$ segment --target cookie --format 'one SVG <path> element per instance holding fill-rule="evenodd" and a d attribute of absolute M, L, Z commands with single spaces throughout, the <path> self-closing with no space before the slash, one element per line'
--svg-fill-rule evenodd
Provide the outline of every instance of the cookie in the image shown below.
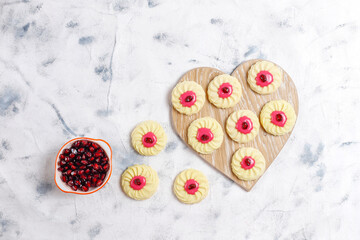
<path fill-rule="evenodd" d="M 149 166 L 143 165 L 134 165 L 127 168 L 124 172 L 121 177 L 121 185 L 124 192 L 127 196 L 136 200 L 144 200 L 150 198 L 156 191 L 159 183 L 159 179 L 156 171 Z"/>
<path fill-rule="evenodd" d="M 258 179 L 264 172 L 266 167 L 266 163 L 264 157 L 260 151 L 254 148 L 241 148 L 235 152 L 232 158 L 231 164 L 232 172 L 241 180 L 249 181 Z"/>
<path fill-rule="evenodd" d="M 207 179 L 205 175 L 201 172 L 197 170 L 193 169 L 187 169 L 178 174 L 174 182 L 173 190 L 177 198 L 182 202 L 188 204 L 192 204 L 197 203 L 203 200 L 207 196 L 209 189 L 209 184 Z"/>
<path fill-rule="evenodd" d="M 223 132 L 221 125 L 213 118 L 209 117 L 205 117 L 193 121 L 190 125 L 188 129 L 188 144 L 196 151 L 203 154 L 209 154 L 220 147 L 224 139 Z"/>
<path fill-rule="evenodd" d="M 282 135 L 287 133 L 291 131 L 295 125 L 296 119 L 296 114 L 291 104 L 283 100 L 275 100 L 269 102 L 265 104 L 261 111 L 260 116 L 260 120 L 261 124 L 265 130 L 267 132 L 274 135 Z"/>
<path fill-rule="evenodd" d="M 205 100 L 205 93 L 203 89 L 200 85 L 193 81 L 184 81 L 179 83 L 178 83 L 175 87 L 172 92 L 172 104 L 175 109 L 179 112 L 187 115 L 191 115 L 196 113 L 200 111 L 204 104 Z"/>
<path fill-rule="evenodd" d="M 132 144 L 135 150 L 140 154 L 149 156 L 150 155 L 155 155 L 162 151 L 166 145 L 167 137 L 163 129 L 160 124 L 154 121 L 149 120 L 138 124 L 131 134 L 131 138 Z"/>
<path fill-rule="evenodd" d="M 233 140 L 240 143 L 246 143 L 252 141 L 257 135 L 258 134 L 260 125 L 259 120 L 255 113 L 249 110 L 238 110 L 240 111 L 233 112 L 228 118 L 226 122 L 226 129 L 227 133 L 231 138 Z"/>
<path fill-rule="evenodd" d="M 232 107 L 237 104 L 240 100 L 242 93 L 242 89 L 240 83 L 237 78 L 234 77 L 227 74 L 223 74 L 218 76 L 217 76 L 209 83 L 207 92 L 209 101 L 214 105 L 219 108 L 228 108 Z"/>
<path fill-rule="evenodd" d="M 260 94 L 269 94 L 277 90 L 281 84 L 283 76 L 282 71 L 278 66 L 271 62 L 265 61 L 259 61 L 253 64 L 248 72 L 248 76 L 247 81 L 251 89 L 256 92 Z"/>

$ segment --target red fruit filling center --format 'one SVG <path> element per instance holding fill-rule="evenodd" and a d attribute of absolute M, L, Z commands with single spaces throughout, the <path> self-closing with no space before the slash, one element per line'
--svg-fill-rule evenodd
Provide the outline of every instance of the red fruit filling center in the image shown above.
<path fill-rule="evenodd" d="M 220 98 L 226 98 L 230 97 L 233 91 L 233 88 L 231 84 L 229 83 L 224 83 L 222 84 L 221 84 L 218 90 L 218 94 Z"/>
<path fill-rule="evenodd" d="M 238 122 L 237 122 L 235 127 L 239 132 L 243 134 L 247 134 L 251 132 L 253 128 L 253 124 L 250 118 L 246 116 L 243 116 L 239 118 Z"/>
<path fill-rule="evenodd" d="M 180 103 L 181 103 L 183 107 L 190 107 L 194 105 L 196 101 L 196 96 L 195 92 L 191 91 L 187 91 L 183 93 L 180 97 Z"/>
<path fill-rule="evenodd" d="M 268 71 L 260 71 L 257 75 L 255 79 L 256 80 L 256 84 L 259 86 L 264 87 L 270 85 L 273 81 L 273 75 Z"/>
<path fill-rule="evenodd" d="M 193 179 L 188 179 L 190 180 L 187 180 L 184 186 L 185 191 L 189 194 L 193 195 L 198 191 L 199 187 L 199 183 Z"/>
<path fill-rule="evenodd" d="M 86 140 L 78 140 L 73 143 L 70 148 L 65 148 L 59 156 L 58 169 L 61 173 L 61 180 L 67 184 L 72 190 L 76 191 L 78 190 L 86 192 L 93 188 L 98 187 L 102 185 L 110 168 L 109 160 L 107 155 L 103 148 L 98 144 L 94 142 Z"/>
<path fill-rule="evenodd" d="M 277 126 L 282 127 L 286 124 L 287 118 L 284 112 L 280 111 L 273 111 L 271 114 L 271 123 L 272 123 Z"/>
<path fill-rule="evenodd" d="M 206 143 L 210 142 L 214 137 L 214 135 L 209 128 L 199 128 L 197 134 L 196 138 L 197 138 L 198 141 L 205 144 Z"/>
<path fill-rule="evenodd" d="M 152 147 L 156 144 L 157 140 L 156 135 L 154 134 L 155 133 L 149 132 L 145 134 L 144 134 L 142 138 L 142 142 L 144 147 L 148 148 Z"/>
<path fill-rule="evenodd" d="M 241 164 L 240 162 L 242 168 L 246 170 L 253 168 L 255 164 L 255 160 L 251 157 L 250 156 L 246 156 L 242 159 Z"/>
<path fill-rule="evenodd" d="M 140 175 L 138 176 L 136 176 L 131 179 L 130 183 L 130 187 L 134 189 L 135 190 L 141 190 L 146 184 L 146 178 Z"/>

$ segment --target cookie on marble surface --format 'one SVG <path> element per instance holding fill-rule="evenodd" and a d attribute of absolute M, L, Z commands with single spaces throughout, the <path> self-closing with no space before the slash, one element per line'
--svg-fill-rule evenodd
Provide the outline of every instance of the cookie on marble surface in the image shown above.
<path fill-rule="evenodd" d="M 134 165 L 127 168 L 124 172 L 121 177 L 121 185 L 124 192 L 127 196 L 136 200 L 144 200 L 149 198 L 156 192 L 159 183 L 159 179 L 156 171 L 149 166 L 145 165 Z"/>
<path fill-rule="evenodd" d="M 188 204 L 192 204 L 197 203 L 203 200 L 207 196 L 209 189 L 209 184 L 207 179 L 205 175 L 201 172 L 197 170 L 193 169 L 187 169 L 178 174 L 174 182 L 173 190 L 177 198 L 182 202 Z"/>
<path fill-rule="evenodd" d="M 270 94 L 278 89 L 282 82 L 283 75 L 281 69 L 273 63 L 268 61 L 259 61 L 253 64 L 248 72 L 248 76 L 247 81 L 251 89 L 256 92 L 260 94 Z"/>
<path fill-rule="evenodd" d="M 193 81 L 184 81 L 179 83 L 175 86 L 175 87 L 172 92 L 172 104 L 175 109 L 179 112 L 187 115 L 191 115 L 196 113 L 200 111 L 204 104 L 205 100 L 205 93 L 202 87 L 197 83 Z"/>
<path fill-rule="evenodd" d="M 255 113 L 249 110 L 238 110 L 240 111 L 233 112 L 228 118 L 226 122 L 226 130 L 228 134 L 231 138 L 233 140 L 240 143 L 246 143 L 252 141 L 257 135 L 258 134 L 260 125 L 259 120 Z"/>
<path fill-rule="evenodd" d="M 162 151 L 166 145 L 167 139 L 165 132 L 159 123 L 149 120 L 150 121 L 145 121 L 137 125 L 131 134 L 131 138 L 132 144 L 135 150 L 139 153 L 147 156 L 151 155 L 155 155 Z"/>
<path fill-rule="evenodd" d="M 258 179 L 264 172 L 266 167 L 266 163 L 264 157 L 260 151 L 254 148 L 246 147 L 248 148 L 241 148 L 235 152 L 232 158 L 231 164 L 232 172 L 241 180 L 249 181 Z"/>
<path fill-rule="evenodd" d="M 217 76 L 209 83 L 207 92 L 209 101 L 214 105 L 219 108 L 228 108 L 232 107 L 237 104 L 240 100 L 242 94 L 242 90 L 241 85 L 238 79 L 234 77 L 227 74 L 223 74 L 218 76 Z"/>
<path fill-rule="evenodd" d="M 265 130 L 267 132 L 274 135 L 282 135 L 287 133 L 291 131 L 295 125 L 296 119 L 296 114 L 291 104 L 283 100 L 275 100 L 269 102 L 265 104 L 261 111 L 260 116 L 260 120 L 261 124 Z"/>
<path fill-rule="evenodd" d="M 224 139 L 223 132 L 221 125 L 213 118 L 209 117 L 205 117 L 193 121 L 190 125 L 188 129 L 188 144 L 196 151 L 203 154 L 209 154 L 220 147 Z"/>

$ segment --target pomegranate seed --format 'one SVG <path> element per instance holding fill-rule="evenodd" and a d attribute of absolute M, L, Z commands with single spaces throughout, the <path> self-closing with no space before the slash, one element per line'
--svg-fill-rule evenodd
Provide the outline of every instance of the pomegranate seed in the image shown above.
<path fill-rule="evenodd" d="M 99 170 L 100 165 L 99 167 L 99 165 L 95 163 L 93 167 L 95 170 Z"/>
<path fill-rule="evenodd" d="M 60 154 L 59 158 L 62 160 L 64 160 L 65 156 L 66 155 Z"/>
<path fill-rule="evenodd" d="M 63 172 L 64 169 L 61 167 L 60 167 L 56 170 Z"/>
<path fill-rule="evenodd" d="M 81 175 L 80 178 L 86 180 L 88 178 L 84 175 Z"/>
<path fill-rule="evenodd" d="M 92 146 L 96 149 L 98 149 L 100 146 L 98 144 L 94 143 L 92 143 Z"/>
<path fill-rule="evenodd" d="M 73 186 L 74 184 L 75 183 L 71 180 L 66 183 L 70 186 Z"/>
<path fill-rule="evenodd" d="M 80 161 L 81 160 L 81 156 L 79 154 L 76 158 L 76 160 Z"/>
<path fill-rule="evenodd" d="M 97 178 L 93 177 L 92 180 L 93 183 L 96 183 L 97 182 Z"/>
<path fill-rule="evenodd" d="M 71 169 L 74 170 L 78 168 L 74 165 L 71 165 Z"/>
<path fill-rule="evenodd" d="M 105 157 L 101 160 L 106 161 L 108 161 L 108 159 L 109 158 Z"/>
<path fill-rule="evenodd" d="M 104 165 L 103 170 L 106 171 L 109 169 L 109 164 L 105 164 L 107 165 Z"/>
<path fill-rule="evenodd" d="M 89 147 L 89 150 L 92 154 L 95 150 L 95 148 L 93 147 Z"/>
<path fill-rule="evenodd" d="M 100 178 L 100 175 L 98 174 L 94 174 L 93 177 L 96 178 Z"/>
<path fill-rule="evenodd" d="M 76 155 L 74 153 L 70 153 L 69 155 L 70 159 L 76 158 L 75 157 Z"/>
<path fill-rule="evenodd" d="M 81 143 L 81 145 L 85 147 L 86 145 L 87 147 L 88 141 L 86 140 L 82 140 Z"/>
<path fill-rule="evenodd" d="M 79 148 L 78 151 L 79 153 L 83 153 L 85 150 L 85 148 Z"/>
<path fill-rule="evenodd" d="M 84 174 L 84 170 L 79 170 L 78 173 L 79 175 L 83 175 Z"/>
<path fill-rule="evenodd" d="M 83 165 L 78 168 L 83 170 L 87 167 Z"/>
<path fill-rule="evenodd" d="M 86 192 L 90 189 L 86 186 L 82 186 L 82 190 L 85 192 Z"/>
<path fill-rule="evenodd" d="M 75 186 L 71 186 L 71 188 L 75 191 L 77 191 L 78 187 L 74 185 Z"/>
<path fill-rule="evenodd" d="M 102 180 L 98 180 L 96 183 L 96 186 L 98 187 L 104 182 Z"/>
<path fill-rule="evenodd" d="M 81 160 L 81 164 L 86 165 L 88 164 L 88 161 L 84 160 Z"/>
<path fill-rule="evenodd" d="M 101 175 L 100 179 L 103 180 L 104 180 L 106 175 L 105 174 L 101 174 Z"/>
<path fill-rule="evenodd" d="M 67 170 L 66 174 L 69 175 L 71 174 L 72 170 Z"/>
<path fill-rule="evenodd" d="M 65 149 L 63 152 L 64 155 L 68 155 L 70 152 L 70 150 L 69 149 Z"/>
<path fill-rule="evenodd" d="M 66 165 L 66 163 L 63 159 L 61 162 L 60 160 L 60 166 Z"/>
<path fill-rule="evenodd" d="M 67 177 L 64 175 L 62 175 L 61 179 L 63 182 L 67 182 Z"/>
<path fill-rule="evenodd" d="M 95 161 L 96 163 L 100 163 L 100 158 L 96 158 Z"/>
<path fill-rule="evenodd" d="M 70 160 L 69 156 L 66 156 L 64 159 L 65 162 L 69 162 Z"/>
<path fill-rule="evenodd" d="M 93 155 L 97 158 L 101 157 L 104 155 L 100 152 L 97 152 Z"/>
<path fill-rule="evenodd" d="M 90 173 L 90 169 L 86 169 L 85 172 L 85 174 L 89 174 Z"/>
<path fill-rule="evenodd" d="M 91 187 L 91 182 L 90 181 L 86 181 L 85 184 L 87 187 Z"/>
<path fill-rule="evenodd" d="M 74 183 L 76 187 L 77 186 L 81 185 L 80 181 L 78 180 L 77 179 Z"/>
<path fill-rule="evenodd" d="M 77 153 L 77 152 L 76 148 L 72 148 L 70 149 L 71 153 L 72 153 L 76 155 Z"/>
<path fill-rule="evenodd" d="M 94 161 L 95 159 L 96 158 L 93 157 L 89 158 L 89 161 Z"/>
<path fill-rule="evenodd" d="M 86 160 L 87 158 L 87 157 L 84 153 L 81 158 L 82 160 Z"/>
<path fill-rule="evenodd" d="M 86 152 L 85 154 L 88 158 L 92 157 L 92 153 L 90 152 Z"/>
<path fill-rule="evenodd" d="M 71 174 L 71 176 L 73 176 L 77 175 L 76 171 L 72 171 Z"/>
<path fill-rule="evenodd" d="M 81 164 L 81 162 L 75 162 L 75 165 L 80 166 Z"/>
<path fill-rule="evenodd" d="M 77 142 L 74 142 L 72 146 L 76 148 L 78 148 L 80 145 L 80 141 L 75 141 Z"/>

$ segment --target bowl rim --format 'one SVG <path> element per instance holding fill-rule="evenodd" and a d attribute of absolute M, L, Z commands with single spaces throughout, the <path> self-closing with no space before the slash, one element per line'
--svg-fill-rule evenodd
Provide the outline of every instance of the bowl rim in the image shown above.
<path fill-rule="evenodd" d="M 61 191 L 65 193 L 69 193 L 81 195 L 86 195 L 94 193 L 98 191 L 106 185 L 110 178 L 112 174 L 112 149 L 109 143 L 106 141 L 102 139 L 97 139 L 85 137 L 77 137 L 79 138 L 75 138 L 68 141 L 64 144 L 63 145 L 58 152 L 55 161 L 55 168 L 54 181 L 56 185 Z M 58 170 L 57 169 L 57 165 L 59 157 L 60 154 L 64 147 L 70 143 L 71 142 L 75 141 L 78 140 L 85 140 L 96 141 L 100 141 L 106 144 L 109 148 L 110 152 L 110 156 L 109 160 L 110 164 L 110 171 L 108 177 L 107 177 L 105 182 L 99 187 L 91 191 L 87 192 L 82 192 L 72 191 L 74 190 L 69 191 L 62 189 L 57 183 L 56 179 Z"/>

